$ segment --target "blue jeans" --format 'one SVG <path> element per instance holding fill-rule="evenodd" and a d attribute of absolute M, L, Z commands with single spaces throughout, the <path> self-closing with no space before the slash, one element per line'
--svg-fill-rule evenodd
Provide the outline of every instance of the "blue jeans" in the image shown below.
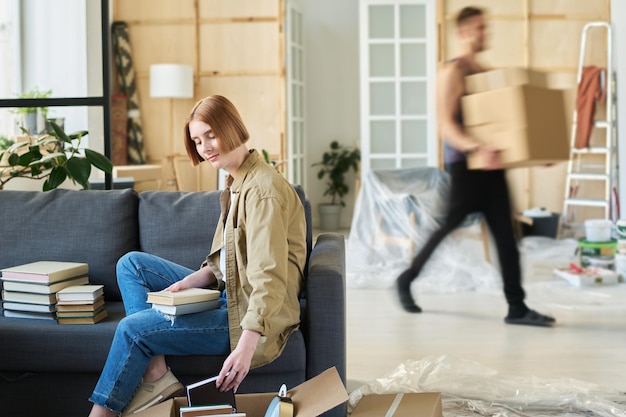
<path fill-rule="evenodd" d="M 151 307 L 146 301 L 148 292 L 161 290 L 189 275 L 192 270 L 155 256 L 140 252 L 131 252 L 122 257 L 117 263 L 117 278 L 127 316 L 121 320 L 116 330 L 109 354 L 98 382 L 90 398 L 92 402 L 116 412 L 122 412 L 133 396 L 152 357 L 159 355 L 225 355 L 230 352 L 228 318 L 225 298 L 220 309 L 179 316 L 172 321 Z"/>

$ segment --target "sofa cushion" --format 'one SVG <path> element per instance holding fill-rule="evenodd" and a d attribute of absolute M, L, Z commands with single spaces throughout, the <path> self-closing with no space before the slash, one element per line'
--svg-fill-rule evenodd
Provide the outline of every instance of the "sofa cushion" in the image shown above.
<path fill-rule="evenodd" d="M 111 301 L 122 300 L 116 281 L 115 266 L 118 259 L 127 252 L 139 249 L 138 226 L 137 216 L 138 198 L 133 190 L 85 191 L 57 189 L 48 192 L 36 191 L 16 191 L 6 190 L 0 191 L 0 204 L 2 239 L 0 239 L 0 269 L 41 260 L 78 262 L 86 262 L 89 266 L 90 282 L 104 285 L 106 299 Z"/>
<path fill-rule="evenodd" d="M 146 191 L 139 194 L 139 233 L 141 250 L 193 269 L 198 269 L 210 250 L 212 240 L 220 214 L 219 191 L 204 192 Z"/>
<path fill-rule="evenodd" d="M 5 371 L 36 372 L 94 372 L 99 374 L 103 368 L 118 322 L 125 316 L 122 301 L 115 302 L 105 301 L 105 307 L 109 316 L 95 325 L 60 325 L 54 320 L 0 318 L 0 370 Z"/>

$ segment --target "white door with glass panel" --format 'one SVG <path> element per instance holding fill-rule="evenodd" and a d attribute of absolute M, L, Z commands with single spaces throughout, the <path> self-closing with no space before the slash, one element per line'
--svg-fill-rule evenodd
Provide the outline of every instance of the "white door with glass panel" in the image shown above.
<path fill-rule="evenodd" d="M 304 55 L 303 22 L 302 13 L 297 2 L 292 0 L 287 2 L 286 27 L 287 95 L 287 174 L 289 181 L 293 184 L 300 184 L 306 191 L 305 125 L 304 98 Z"/>
<path fill-rule="evenodd" d="M 436 0 L 360 0 L 360 68 L 362 173 L 372 169 L 403 168 L 437 165 L 437 151 L 435 101 L 436 55 Z"/>

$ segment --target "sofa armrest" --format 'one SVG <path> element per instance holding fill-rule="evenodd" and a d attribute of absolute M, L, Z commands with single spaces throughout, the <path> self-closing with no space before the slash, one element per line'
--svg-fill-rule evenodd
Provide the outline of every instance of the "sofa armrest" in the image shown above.
<path fill-rule="evenodd" d="M 330 233 L 319 236 L 310 256 L 308 276 L 306 282 L 306 316 L 307 360 L 307 379 L 312 378 L 330 367 L 335 366 L 345 385 L 346 382 L 346 338 L 345 249 L 345 237 L 339 234 Z"/>

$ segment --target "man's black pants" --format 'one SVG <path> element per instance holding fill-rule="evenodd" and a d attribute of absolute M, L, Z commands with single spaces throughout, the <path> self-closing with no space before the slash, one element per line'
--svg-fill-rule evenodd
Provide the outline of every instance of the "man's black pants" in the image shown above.
<path fill-rule="evenodd" d="M 512 213 L 507 182 L 504 170 L 468 170 L 465 161 L 450 164 L 448 171 L 451 177 L 451 183 L 448 204 L 448 213 L 442 225 L 434 232 L 413 261 L 409 269 L 412 277 L 417 277 L 425 264 L 441 241 L 451 232 L 460 225 L 467 215 L 474 212 L 482 212 L 495 241 L 503 279 L 505 297 L 510 306 L 523 304 L 525 296 L 521 283 L 521 273 L 519 252 L 513 230 Z"/>

